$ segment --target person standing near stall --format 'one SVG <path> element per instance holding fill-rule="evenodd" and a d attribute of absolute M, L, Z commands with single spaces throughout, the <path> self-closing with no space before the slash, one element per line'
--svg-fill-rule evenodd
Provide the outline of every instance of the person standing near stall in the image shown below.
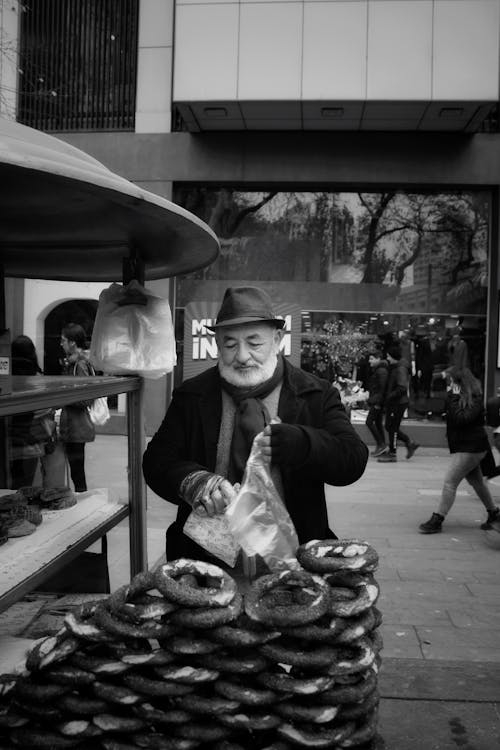
<path fill-rule="evenodd" d="M 85 470 L 85 444 L 95 440 L 95 428 L 90 418 L 88 410 L 89 402 L 83 401 L 73 403 L 62 408 L 59 427 L 60 438 L 64 444 L 75 492 L 83 492 L 87 490 L 87 486 Z M 86 337 L 84 329 L 80 325 L 71 323 L 63 327 L 60 341 L 65 354 L 63 369 L 63 374 L 80 377 L 93 376 L 94 371 L 89 361 L 86 349 Z"/>
<path fill-rule="evenodd" d="M 384 410 L 384 406 L 388 377 L 388 364 L 382 357 L 382 351 L 378 347 L 374 352 L 370 353 L 368 359 L 371 372 L 368 384 L 369 397 L 367 402 L 369 409 L 366 421 L 366 426 L 371 433 L 375 440 L 376 445 L 371 455 L 375 457 L 380 456 L 386 449 L 386 445 L 385 434 L 383 424 Z"/>

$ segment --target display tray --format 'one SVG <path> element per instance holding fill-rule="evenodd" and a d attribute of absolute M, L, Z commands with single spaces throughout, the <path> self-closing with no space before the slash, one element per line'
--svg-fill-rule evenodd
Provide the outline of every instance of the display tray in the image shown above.
<path fill-rule="evenodd" d="M 79 493 L 77 504 L 70 508 L 54 511 L 42 511 L 43 521 L 33 534 L 23 537 L 10 539 L 0 547 L 0 612 L 5 609 L 73 559 L 77 555 L 129 514 L 129 507 L 120 502 L 107 488 L 101 488 Z"/>

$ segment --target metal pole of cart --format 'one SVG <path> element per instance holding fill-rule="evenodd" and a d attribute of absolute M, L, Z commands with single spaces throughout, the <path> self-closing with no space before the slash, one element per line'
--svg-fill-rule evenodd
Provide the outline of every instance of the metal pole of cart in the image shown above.
<path fill-rule="evenodd" d="M 128 472 L 130 512 L 129 522 L 130 526 L 130 571 L 132 577 L 148 568 L 147 543 L 147 523 L 146 486 L 142 472 L 142 458 L 145 448 L 144 395 L 144 384 L 141 377 L 140 388 L 127 394 L 128 450 Z M 145 276 L 144 265 L 136 250 L 132 249 L 128 257 L 123 258 L 123 266 L 122 273 L 124 287 L 133 279 L 144 285 Z"/>

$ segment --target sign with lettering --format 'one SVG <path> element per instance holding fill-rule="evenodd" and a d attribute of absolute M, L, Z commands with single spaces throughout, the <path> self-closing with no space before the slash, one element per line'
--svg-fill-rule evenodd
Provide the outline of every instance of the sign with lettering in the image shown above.
<path fill-rule="evenodd" d="M 220 304 L 219 302 L 200 302 L 186 304 L 184 316 L 184 344 L 183 379 L 189 378 L 202 372 L 216 363 L 217 357 L 217 347 L 214 334 L 207 329 L 215 323 Z M 276 315 L 285 320 L 284 334 L 280 349 L 284 355 L 292 364 L 300 366 L 301 330 L 301 310 L 297 305 L 282 303 L 275 306 Z"/>

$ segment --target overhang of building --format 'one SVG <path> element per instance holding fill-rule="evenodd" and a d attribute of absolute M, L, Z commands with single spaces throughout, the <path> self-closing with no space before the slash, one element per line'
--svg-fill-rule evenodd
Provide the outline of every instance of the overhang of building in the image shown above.
<path fill-rule="evenodd" d="M 186 130 L 190 132 L 231 131 L 396 131 L 474 133 L 484 128 L 486 122 L 495 116 L 497 101 L 354 101 L 227 101 L 174 101 L 174 106 Z"/>

